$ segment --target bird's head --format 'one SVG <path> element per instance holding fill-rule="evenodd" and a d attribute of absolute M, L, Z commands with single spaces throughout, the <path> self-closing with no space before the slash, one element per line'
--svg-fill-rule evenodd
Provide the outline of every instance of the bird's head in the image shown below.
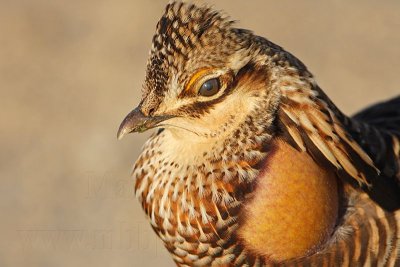
<path fill-rule="evenodd" d="M 273 57 L 282 52 L 281 48 L 257 36 L 246 30 L 234 28 L 233 22 L 220 12 L 215 11 L 206 6 L 200 7 L 193 5 L 174 2 L 168 5 L 163 15 L 157 25 L 147 66 L 146 78 L 143 86 L 141 103 L 123 120 L 118 132 L 118 138 L 122 138 L 126 134 L 132 132 L 141 132 L 154 127 L 167 128 L 181 136 L 216 137 L 229 133 L 255 109 L 260 108 L 260 102 L 270 102 L 264 112 L 274 113 L 279 96 L 278 90 L 273 90 L 272 82 L 275 74 L 272 65 L 277 65 Z"/>

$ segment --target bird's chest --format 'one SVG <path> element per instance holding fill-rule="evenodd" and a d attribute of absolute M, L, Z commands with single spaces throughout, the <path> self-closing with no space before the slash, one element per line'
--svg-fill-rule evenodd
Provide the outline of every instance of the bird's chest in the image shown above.
<path fill-rule="evenodd" d="M 224 152 L 219 153 L 219 158 L 212 154 L 213 160 L 205 160 L 208 154 L 204 152 L 188 161 L 189 154 L 185 157 L 172 157 L 177 153 L 172 153 L 162 150 L 163 145 L 159 143 L 166 141 L 156 137 L 151 140 L 146 144 L 143 152 L 136 163 L 133 174 L 136 180 L 135 189 L 136 194 L 154 229 L 164 242 L 167 248 L 173 255 L 176 262 L 202 266 L 210 264 L 218 259 L 220 263 L 227 263 L 233 259 L 232 255 L 237 254 L 241 250 L 235 249 L 236 245 L 234 234 L 239 226 L 240 212 L 247 195 L 252 189 L 252 182 L 258 173 L 253 167 L 257 160 L 244 160 L 238 155 L 235 160 L 222 160 Z"/>
<path fill-rule="evenodd" d="M 178 154 L 179 148 L 173 148 L 173 142 L 168 142 L 170 150 L 164 150 L 166 141 L 162 135 L 150 140 L 146 145 L 134 168 L 135 192 L 154 229 L 163 241 L 177 263 L 203 266 L 211 263 L 226 264 L 238 261 L 257 260 L 264 263 L 273 258 L 279 261 L 304 256 L 323 242 L 331 233 L 337 217 L 337 193 L 335 177 L 321 168 L 305 153 L 300 153 L 280 140 L 270 141 L 268 152 L 262 153 L 260 147 L 255 146 L 235 151 L 227 146 L 217 153 L 201 153 L 190 155 L 184 149 Z"/>

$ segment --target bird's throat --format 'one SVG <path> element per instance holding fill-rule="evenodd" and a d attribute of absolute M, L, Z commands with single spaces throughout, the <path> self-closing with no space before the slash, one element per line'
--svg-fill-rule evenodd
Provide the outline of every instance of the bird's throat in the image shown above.
<path fill-rule="evenodd" d="M 266 256 L 272 260 L 279 262 L 307 256 L 316 251 L 326 242 L 333 232 L 338 217 L 338 195 L 337 182 L 335 174 L 327 171 L 316 164 L 312 158 L 305 152 L 299 152 L 285 142 L 277 140 L 273 142 L 273 149 L 266 160 L 257 179 L 257 185 L 253 197 L 246 203 L 243 224 L 239 230 L 239 235 L 247 248 L 255 252 Z"/>

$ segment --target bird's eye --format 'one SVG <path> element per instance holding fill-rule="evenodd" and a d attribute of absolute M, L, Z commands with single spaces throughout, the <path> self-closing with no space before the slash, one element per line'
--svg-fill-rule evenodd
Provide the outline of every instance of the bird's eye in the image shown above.
<path fill-rule="evenodd" d="M 211 96 L 216 94 L 220 89 L 220 83 L 218 79 L 219 78 L 212 78 L 203 83 L 199 90 L 199 94 L 203 96 Z"/>

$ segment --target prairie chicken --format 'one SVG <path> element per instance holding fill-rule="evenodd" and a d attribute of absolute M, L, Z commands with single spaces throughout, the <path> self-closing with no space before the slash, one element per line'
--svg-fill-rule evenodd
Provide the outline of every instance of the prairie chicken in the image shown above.
<path fill-rule="evenodd" d="M 163 241 L 178 266 L 267 266 L 271 265 L 304 266 L 400 266 L 400 140 L 400 97 L 369 108 L 350 118 L 344 115 L 323 92 L 302 62 L 279 46 L 247 30 L 234 27 L 234 23 L 224 15 L 208 7 L 175 2 L 168 5 L 158 24 L 153 40 L 141 102 L 123 121 L 118 132 L 119 138 L 130 132 L 141 132 L 153 128 L 159 129 L 147 142 L 134 167 L 135 192 L 154 230 Z"/>

